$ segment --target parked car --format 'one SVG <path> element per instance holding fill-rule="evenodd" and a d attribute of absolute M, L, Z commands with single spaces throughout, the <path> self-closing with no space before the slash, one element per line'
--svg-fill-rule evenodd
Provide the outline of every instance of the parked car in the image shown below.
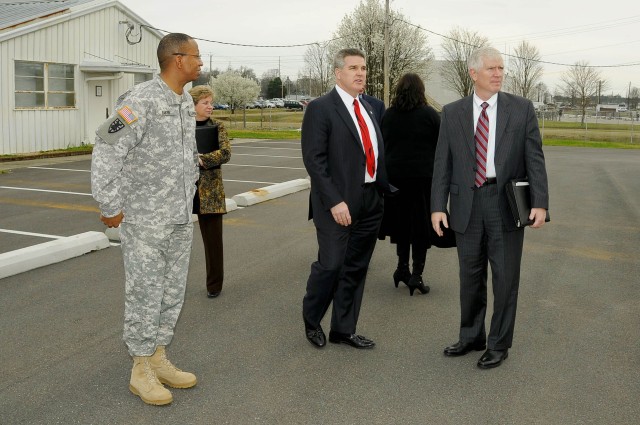
<path fill-rule="evenodd" d="M 284 103 L 284 107 L 288 109 L 297 109 L 301 110 L 305 107 L 304 106 L 300 101 L 294 100 L 285 100 Z"/>
<path fill-rule="evenodd" d="M 275 106 L 276 107 L 280 108 L 284 107 L 284 102 L 282 99 L 278 98 L 275 98 L 270 100 Z"/>
<path fill-rule="evenodd" d="M 268 100 L 264 100 L 266 101 L 262 101 L 262 107 L 265 108 L 275 108 L 276 106 L 275 104 Z"/>
<path fill-rule="evenodd" d="M 216 103 L 214 105 L 214 109 L 219 110 L 228 110 L 230 108 L 228 104 L 224 104 Z"/>

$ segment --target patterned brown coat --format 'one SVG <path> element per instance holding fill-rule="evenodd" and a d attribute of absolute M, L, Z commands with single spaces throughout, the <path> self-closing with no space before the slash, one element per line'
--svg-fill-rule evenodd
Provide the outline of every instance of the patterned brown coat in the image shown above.
<path fill-rule="evenodd" d="M 217 165 L 221 165 L 226 163 L 230 160 L 231 154 L 230 144 L 227 132 L 223 123 L 217 120 L 209 119 L 208 125 L 218 124 L 219 145 L 220 149 L 200 156 L 204 165 L 200 169 L 200 178 L 198 182 L 198 195 L 200 202 L 199 214 L 226 214 L 225 194 L 223 184 L 221 168 L 211 169 Z"/>

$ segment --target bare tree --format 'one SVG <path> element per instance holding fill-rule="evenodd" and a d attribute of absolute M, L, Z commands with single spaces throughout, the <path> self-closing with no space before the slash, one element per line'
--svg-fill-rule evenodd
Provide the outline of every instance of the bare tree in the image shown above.
<path fill-rule="evenodd" d="M 508 89 L 514 94 L 533 100 L 534 90 L 537 86 L 543 74 L 543 68 L 540 62 L 541 58 L 539 50 L 534 46 L 526 41 L 522 41 L 515 49 L 515 56 L 510 58 L 507 75 L 508 75 L 507 82 Z"/>
<path fill-rule="evenodd" d="M 338 50 L 344 48 L 359 48 L 365 53 L 367 69 L 367 93 L 382 99 L 384 88 L 383 59 L 384 41 L 384 26 L 385 8 L 380 0 L 362 0 L 353 13 L 344 17 L 334 35 L 338 39 L 329 45 L 331 56 Z M 389 78 L 391 90 L 403 74 L 409 72 L 414 72 L 428 78 L 428 65 L 432 55 L 425 33 L 419 28 L 410 24 L 402 14 L 390 10 L 389 47 Z"/>
<path fill-rule="evenodd" d="M 564 85 L 565 93 L 569 96 L 576 99 L 581 110 L 582 114 L 582 125 L 585 121 L 586 109 L 589 106 L 591 98 L 597 95 L 599 88 L 603 83 L 600 72 L 594 68 L 588 66 L 588 62 L 584 61 L 578 61 L 572 66 L 561 76 L 561 80 Z"/>
<path fill-rule="evenodd" d="M 454 28 L 447 34 L 447 38 L 443 41 L 442 46 L 444 53 L 445 64 L 440 71 L 446 85 L 452 90 L 458 93 L 461 97 L 465 97 L 473 93 L 473 81 L 468 73 L 467 60 L 471 53 L 479 47 L 487 45 L 488 39 L 474 31 L 458 28 Z"/>
<path fill-rule="evenodd" d="M 244 78 L 246 78 L 257 82 L 258 80 L 254 70 L 251 68 L 244 66 L 240 66 L 239 70 L 238 68 L 238 73 Z"/>
<path fill-rule="evenodd" d="M 332 59 L 330 56 L 327 43 L 315 44 L 309 46 L 305 54 L 305 62 L 307 69 L 306 75 L 313 80 L 314 91 L 319 95 L 323 94 L 329 90 L 333 81 L 333 72 Z"/>
<path fill-rule="evenodd" d="M 228 71 L 213 79 L 212 83 L 217 100 L 229 104 L 233 114 L 238 107 L 242 107 L 248 102 L 256 99 L 261 89 L 256 82 L 247 78 L 243 78 L 237 71 Z"/>

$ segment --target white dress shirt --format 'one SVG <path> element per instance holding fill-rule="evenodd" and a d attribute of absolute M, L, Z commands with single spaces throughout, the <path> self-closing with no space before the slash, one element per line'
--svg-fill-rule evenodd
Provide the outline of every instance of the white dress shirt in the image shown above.
<path fill-rule="evenodd" d="M 489 105 L 486 110 L 489 121 L 489 135 L 486 168 L 486 177 L 489 178 L 496 177 L 495 164 L 494 160 L 495 156 L 495 147 L 496 139 L 495 141 L 496 127 L 498 94 L 496 93 L 486 101 Z M 482 108 L 481 104 L 485 102 L 477 96 L 474 91 L 473 99 L 474 117 L 474 134 Z"/>
<path fill-rule="evenodd" d="M 368 128 L 371 141 L 374 152 L 375 160 L 375 168 L 374 177 L 370 176 L 365 167 L 365 183 L 370 183 L 376 180 L 378 165 L 378 145 L 377 136 L 373 122 L 366 108 L 361 103 L 359 98 L 355 98 L 337 85 L 335 87 L 351 116 L 360 137 L 361 144 L 363 144 L 362 140 L 362 136 L 355 112 L 355 109 L 353 104 L 354 100 L 358 101 L 361 114 L 363 117 Z M 363 153 L 364 151 L 364 144 L 363 146 Z"/>

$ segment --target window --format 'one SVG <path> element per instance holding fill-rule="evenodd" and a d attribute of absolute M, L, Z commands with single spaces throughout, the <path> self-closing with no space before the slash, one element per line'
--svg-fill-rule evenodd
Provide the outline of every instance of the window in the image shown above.
<path fill-rule="evenodd" d="M 75 107 L 75 92 L 74 65 L 15 61 L 15 108 L 64 108 Z"/>

